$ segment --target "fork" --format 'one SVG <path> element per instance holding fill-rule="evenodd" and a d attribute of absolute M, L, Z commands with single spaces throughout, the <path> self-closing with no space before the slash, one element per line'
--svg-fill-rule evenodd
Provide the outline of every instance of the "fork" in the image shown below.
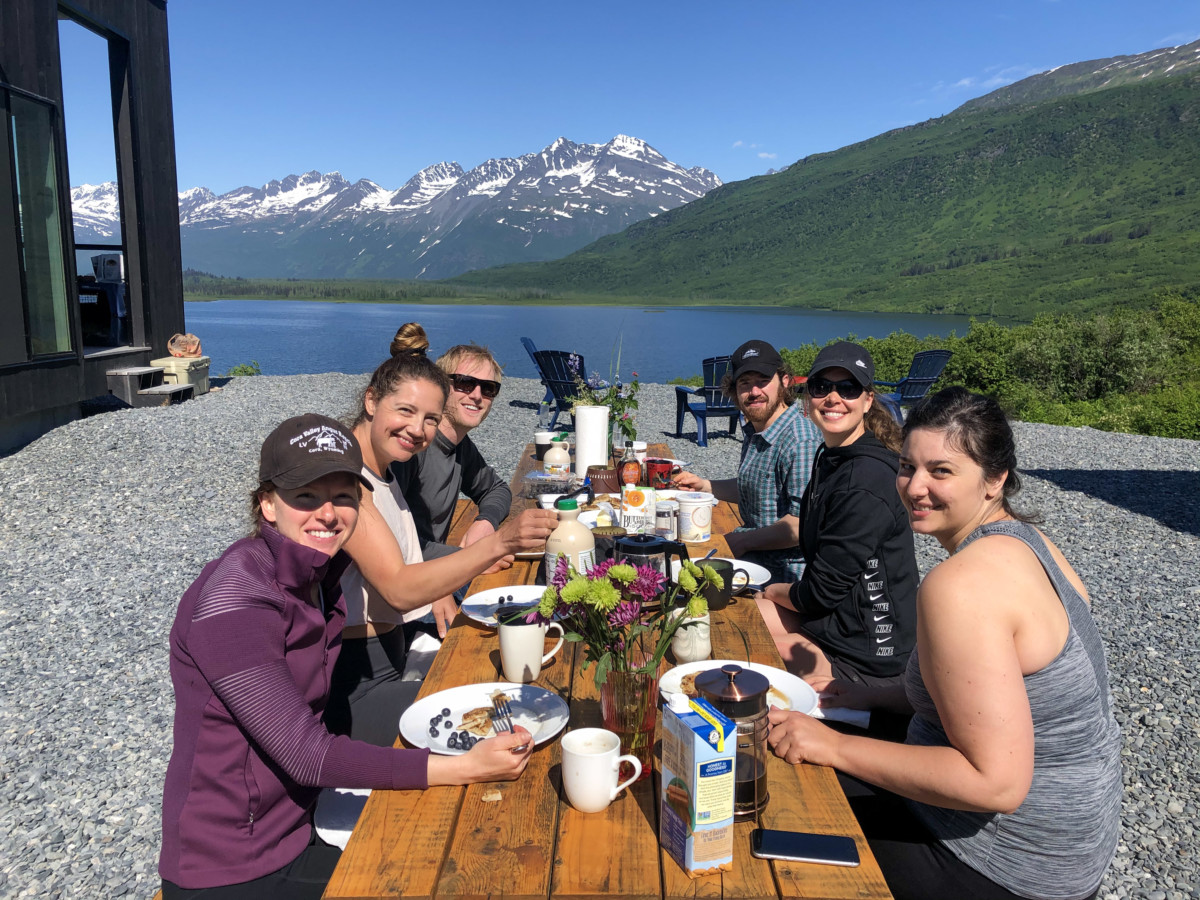
<path fill-rule="evenodd" d="M 492 722 L 497 733 L 504 731 L 512 732 L 514 728 L 510 705 L 507 699 L 502 696 L 493 698 Z M 526 745 L 516 748 L 511 752 L 522 752 L 526 749 Z"/>

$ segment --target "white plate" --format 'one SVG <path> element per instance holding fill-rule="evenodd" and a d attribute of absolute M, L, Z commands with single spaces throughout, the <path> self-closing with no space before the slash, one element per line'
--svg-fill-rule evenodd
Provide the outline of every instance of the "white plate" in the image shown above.
<path fill-rule="evenodd" d="M 757 672 L 767 677 L 770 684 L 767 700 L 768 705 L 800 711 L 810 715 L 818 708 L 818 697 L 814 689 L 800 678 L 784 670 L 762 664 L 733 660 L 705 660 L 677 666 L 669 670 L 660 678 L 659 687 L 665 703 L 669 701 L 669 694 L 681 694 L 681 682 L 685 675 L 720 668 L 724 665 L 732 663 Z"/>
<path fill-rule="evenodd" d="M 400 734 L 414 747 L 425 748 L 442 755 L 461 755 L 465 750 L 448 747 L 446 742 L 450 734 L 461 729 L 447 729 L 443 723 L 436 738 L 430 735 L 430 720 L 444 709 L 449 709 L 451 723 L 459 725 L 463 714 L 480 707 L 491 707 L 493 693 L 502 692 L 509 697 L 513 723 L 525 727 L 534 737 L 535 744 L 540 744 L 554 737 L 566 726 L 569 716 L 568 704 L 556 694 L 536 686 L 511 683 L 482 683 L 444 690 L 419 700 L 406 710 L 399 721 Z"/>
<path fill-rule="evenodd" d="M 721 557 L 712 557 L 708 560 L 697 559 L 692 561 L 698 564 L 708 561 L 719 560 L 732 563 L 735 569 L 744 569 L 749 579 L 749 587 L 754 588 L 760 588 L 771 580 L 771 576 L 769 570 L 762 566 L 744 560 Z M 741 576 L 737 576 L 735 580 L 734 589 L 739 590 L 747 586 L 746 580 Z M 672 579 L 677 581 L 680 565 L 679 561 L 672 561 Z"/>
<path fill-rule="evenodd" d="M 496 613 L 504 606 L 529 606 L 539 602 L 545 590 L 545 586 L 531 585 L 513 585 L 504 587 L 490 589 L 468 596 L 461 605 L 461 611 L 471 619 L 489 627 L 497 627 Z M 500 601 L 501 597 L 506 598 L 504 605 Z"/>

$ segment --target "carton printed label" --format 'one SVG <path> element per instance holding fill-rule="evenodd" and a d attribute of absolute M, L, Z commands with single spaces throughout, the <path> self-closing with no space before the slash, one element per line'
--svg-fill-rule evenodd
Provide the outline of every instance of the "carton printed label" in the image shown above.
<path fill-rule="evenodd" d="M 716 822 L 733 817 L 734 773 L 733 761 L 727 759 L 697 766 L 697 775 L 695 791 L 695 817 L 697 825 L 708 822 Z"/>
<path fill-rule="evenodd" d="M 696 832 L 693 837 L 692 858 L 694 863 L 699 864 L 722 859 L 729 856 L 729 846 L 732 835 L 732 824 L 707 830 Z"/>

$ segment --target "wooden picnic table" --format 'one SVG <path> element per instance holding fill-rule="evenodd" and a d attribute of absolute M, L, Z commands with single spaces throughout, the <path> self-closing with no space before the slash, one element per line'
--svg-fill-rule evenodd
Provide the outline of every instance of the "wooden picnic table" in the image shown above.
<path fill-rule="evenodd" d="M 660 898 L 891 898 L 885 882 L 831 769 L 809 765 L 791 766 L 770 754 L 768 761 L 769 802 L 761 814 L 761 827 L 854 836 L 863 863 L 855 868 L 756 859 L 750 855 L 749 836 L 755 822 L 736 823 L 733 872 L 691 880 L 658 843 L 658 776 L 635 783 L 603 812 L 585 815 L 570 807 L 561 789 L 561 750 L 557 738 L 538 747 L 518 781 L 431 788 L 425 791 L 373 791 L 324 896 L 327 900 L 390 897 L 420 898 L 479 897 L 578 900 L 605 897 Z M 425 679 L 421 697 L 464 684 L 503 681 L 496 633 L 459 615 Z M 746 658 L 775 666 L 783 665 L 754 601 L 744 597 L 712 615 L 713 658 Z M 535 684 L 560 694 L 570 705 L 569 729 L 603 725 L 593 669 L 581 673 L 582 647 L 569 643 L 545 666 Z M 688 546 L 693 557 L 714 548 L 727 557 L 729 549 L 722 535 L 741 524 L 735 505 L 721 502 L 714 511 L 712 541 Z M 470 594 L 491 587 L 535 583 L 539 562 L 518 560 L 510 569 L 473 580 Z M 538 467 L 530 444 L 513 479 L 514 512 L 526 507 L 519 493 L 524 474 Z M 461 502 L 451 534 L 461 534 L 474 518 L 473 504 Z M 665 444 L 651 444 L 650 455 L 672 456 Z"/>

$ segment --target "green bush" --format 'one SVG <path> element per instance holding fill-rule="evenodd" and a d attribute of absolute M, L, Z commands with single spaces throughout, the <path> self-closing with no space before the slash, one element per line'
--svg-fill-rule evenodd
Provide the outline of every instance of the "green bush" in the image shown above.
<path fill-rule="evenodd" d="M 945 348 L 954 353 L 935 389 L 957 383 L 977 392 L 994 396 L 1012 417 L 1028 421 L 1200 440 L 1200 291 L 1166 293 L 1155 297 L 1153 308 L 1122 309 L 1085 318 L 1064 314 L 1039 316 L 1030 324 L 1011 327 L 973 320 L 965 336 L 920 339 L 898 331 L 884 339 L 866 338 L 858 341 L 872 353 L 878 381 L 898 381 L 906 372 L 914 354 L 924 349 Z M 806 374 L 820 348 L 815 343 L 780 351 L 786 363 L 797 373 Z"/>
<path fill-rule="evenodd" d="M 257 361 L 252 361 L 248 364 L 240 364 L 233 367 L 225 373 L 225 377 L 249 376 L 263 375 L 262 371 Z"/>

